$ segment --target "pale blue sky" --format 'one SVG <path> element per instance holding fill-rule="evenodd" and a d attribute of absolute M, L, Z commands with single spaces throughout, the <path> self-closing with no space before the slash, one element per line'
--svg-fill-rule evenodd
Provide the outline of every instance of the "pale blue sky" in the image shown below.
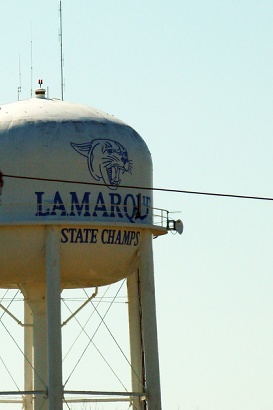
<path fill-rule="evenodd" d="M 154 186 L 159 187 L 273 197 L 272 178 L 273 122 L 272 118 L 273 60 L 273 2 L 264 0 L 254 1 L 231 0 L 163 1 L 123 0 L 110 1 L 62 0 L 63 12 L 65 99 L 94 106 L 116 116 L 134 127 L 143 137 L 151 151 L 154 165 Z M 217 198 L 155 192 L 154 206 L 182 212 L 176 216 L 184 221 L 185 229 L 183 237 L 170 235 L 154 240 L 155 275 L 156 280 L 162 396 L 164 410 L 256 410 L 272 408 L 273 344 L 272 324 L 273 320 L 272 276 L 273 256 L 273 202 Z M 38 77 L 43 79 L 51 97 L 60 97 L 60 63 L 58 33 L 58 0 L 16 2 L 12 0 L 0 4 L 0 44 L 1 60 L 0 103 L 8 103 L 17 100 L 19 54 L 21 59 L 22 99 L 30 97 L 30 43 L 32 30 L 33 52 L 33 87 Z"/>

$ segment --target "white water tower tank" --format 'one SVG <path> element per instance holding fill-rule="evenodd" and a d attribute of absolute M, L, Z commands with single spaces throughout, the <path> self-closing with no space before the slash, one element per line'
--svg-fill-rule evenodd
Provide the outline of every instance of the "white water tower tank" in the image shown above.
<path fill-rule="evenodd" d="M 45 226 L 50 224 L 59 226 L 61 238 L 61 282 L 63 287 L 83 287 L 109 284 L 127 276 L 139 246 L 142 230 L 152 225 L 152 190 L 133 189 L 133 186 L 152 187 L 152 164 L 150 152 L 142 138 L 129 126 L 114 117 L 86 106 L 64 102 L 56 99 L 46 99 L 43 91 L 39 90 L 36 98 L 0 106 L 0 169 L 4 175 L 12 176 L 4 179 L 0 212 L 1 235 L 0 239 L 1 255 L 0 286 L 11 287 L 23 282 L 43 282 L 45 268 Z M 15 176 L 29 177 L 31 179 L 20 179 Z M 123 184 L 132 188 L 122 188 Z"/>
<path fill-rule="evenodd" d="M 142 399 L 148 401 L 150 409 L 160 410 L 160 393 L 152 251 L 152 235 L 166 234 L 167 228 L 153 225 L 152 166 L 151 155 L 143 139 L 129 126 L 114 117 L 83 105 L 69 103 L 55 99 L 46 99 L 44 90 L 38 89 L 35 98 L 0 106 L 0 170 L 3 174 L 4 185 L 0 197 L 0 247 L 1 251 L 0 288 L 20 288 L 32 315 L 27 318 L 33 321 L 33 337 L 25 327 L 28 342 L 25 347 L 28 362 L 25 370 L 26 410 L 33 410 L 32 394 L 34 399 L 34 410 L 60 410 L 65 392 L 62 382 L 61 325 L 60 292 L 65 288 L 100 286 L 113 283 L 123 278 L 128 278 L 129 312 L 132 370 L 132 380 L 134 408 L 143 409 Z"/>

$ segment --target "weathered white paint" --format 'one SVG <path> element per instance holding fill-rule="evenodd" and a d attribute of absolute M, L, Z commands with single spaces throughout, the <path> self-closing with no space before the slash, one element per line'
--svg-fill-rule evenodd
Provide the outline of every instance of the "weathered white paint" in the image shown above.
<path fill-rule="evenodd" d="M 152 228 L 159 234 L 166 233 L 165 229 L 153 226 L 152 212 L 153 200 L 151 190 L 122 188 L 118 185 L 152 187 L 152 164 L 150 152 L 142 138 L 129 126 L 112 116 L 89 107 L 57 100 L 35 98 L 0 106 L 0 170 L 6 175 L 11 175 L 83 182 L 90 184 L 109 184 L 105 186 L 99 186 L 47 181 L 4 178 L 0 209 L 0 224 L 1 228 L 0 247 L 4 251 L 1 257 L 0 286 L 17 287 L 17 283 L 33 281 L 40 284 L 45 274 L 45 225 L 58 225 L 60 230 L 61 246 L 61 287 L 101 286 L 125 278 L 139 246 L 142 229 Z M 135 217 L 139 193 L 141 197 L 141 218 Z"/>
<path fill-rule="evenodd" d="M 60 293 L 62 288 L 90 287 L 114 283 L 139 269 L 139 277 L 134 274 L 128 278 L 132 364 L 136 371 L 132 375 L 133 389 L 148 394 L 148 410 L 161 410 L 157 340 L 152 248 L 152 234 L 163 235 L 167 229 L 153 225 L 152 207 L 153 203 L 152 189 L 144 189 L 140 187 L 152 187 L 152 164 L 150 152 L 142 138 L 130 127 L 116 118 L 97 110 L 85 106 L 41 98 L 27 100 L 0 106 L 0 170 L 5 174 L 0 207 L 0 246 L 1 252 L 0 287 L 20 287 L 33 316 L 33 338 L 30 331 L 25 334 L 25 353 L 33 365 L 34 390 L 48 391 L 48 396 L 36 394 L 34 400 L 34 409 L 62 410 L 62 366 L 60 312 Z M 29 369 L 25 367 L 25 385 L 32 388 Z M 34 177 L 46 180 L 10 178 L 6 176 Z M 31 399 L 25 402 L 25 410 L 32 410 Z M 134 399 L 134 407 L 139 410 L 144 406 Z M 33 359 L 30 352 L 31 341 L 33 346 Z M 83 185 L 72 181 L 83 182 L 90 185 Z M 145 367 L 141 359 L 144 352 Z"/>

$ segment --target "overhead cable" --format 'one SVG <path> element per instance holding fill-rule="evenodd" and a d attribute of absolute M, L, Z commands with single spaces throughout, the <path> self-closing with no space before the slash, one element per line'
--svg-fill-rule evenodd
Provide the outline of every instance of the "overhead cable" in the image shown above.
<path fill-rule="evenodd" d="M 232 198 L 239 199 L 258 200 L 269 201 L 273 201 L 273 197 L 268 197 L 245 195 L 231 194 L 211 192 L 186 190 L 165 188 L 149 187 L 142 186 L 124 185 L 119 185 L 119 188 L 135 189 L 140 190 L 147 190 L 163 192 L 176 193 L 195 195 L 210 196 Z M 16 175 L 4 174 L 3 172 L 2 177 L 9 178 L 29 180 L 48 182 L 66 183 L 82 185 L 95 186 L 99 186 L 103 187 L 108 186 L 104 183 L 97 183 L 80 181 L 60 179 L 47 178 L 33 177 Z"/>

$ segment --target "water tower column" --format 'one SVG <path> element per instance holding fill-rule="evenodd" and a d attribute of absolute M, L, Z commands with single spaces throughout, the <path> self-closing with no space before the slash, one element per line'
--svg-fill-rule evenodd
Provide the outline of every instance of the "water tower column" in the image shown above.
<path fill-rule="evenodd" d="M 60 247 L 59 226 L 46 226 L 46 278 L 47 300 L 47 322 L 48 366 L 48 406 L 49 410 L 61 410 L 63 406 L 62 365 L 61 327 L 60 286 Z"/>
<path fill-rule="evenodd" d="M 29 305 L 25 299 L 24 304 L 24 321 L 26 325 L 24 329 L 24 353 L 25 357 L 24 362 L 24 385 L 25 391 L 33 391 L 33 345 L 32 347 L 33 341 L 33 326 L 32 313 Z M 33 410 L 33 401 L 31 395 L 26 395 L 24 398 L 24 410 Z"/>
<path fill-rule="evenodd" d="M 131 391 L 141 393 L 142 391 L 144 396 L 144 356 L 141 323 L 141 308 L 139 286 L 139 277 L 138 270 L 128 276 L 127 281 L 128 303 L 128 312 L 129 324 L 130 340 L 131 366 L 132 390 Z M 133 397 L 133 410 L 143 410 L 144 404 L 141 402 L 139 397 Z"/>
<path fill-rule="evenodd" d="M 34 389 L 37 393 L 34 394 L 34 410 L 62 410 L 63 395 L 62 374 L 61 322 L 60 293 L 60 251 L 59 226 L 45 226 L 46 236 L 46 281 L 42 283 L 21 284 L 20 288 L 25 297 L 25 302 L 31 310 L 32 314 L 33 325 L 32 332 L 25 328 L 25 384 L 26 390 L 32 390 L 32 376 L 34 381 Z M 25 410 L 32 410 L 33 406 L 28 395 L 25 399 Z M 26 324 L 31 321 L 31 315 L 25 305 Z M 33 358 L 31 351 L 33 345 Z M 33 331 L 33 340 L 31 334 Z"/>
<path fill-rule="evenodd" d="M 148 410 L 161 410 L 161 401 L 160 378 L 159 368 L 158 345 L 157 335 L 156 312 L 155 296 L 154 275 L 153 261 L 152 240 L 152 233 L 145 229 L 141 234 L 141 243 L 139 268 L 140 290 L 141 299 L 142 319 L 143 341 L 145 362 L 146 384 L 146 392 L 148 396 Z"/>
<path fill-rule="evenodd" d="M 29 378 L 33 377 L 34 391 L 43 391 L 43 394 L 39 393 L 34 394 L 34 409 L 37 410 L 41 409 L 48 410 L 47 403 L 46 393 L 47 387 L 47 328 L 46 305 L 45 285 L 25 284 L 20 287 L 25 297 L 25 302 L 29 307 L 31 309 L 33 321 L 33 340 L 31 340 L 31 335 L 25 327 L 25 351 L 27 363 L 25 361 L 25 386 L 29 389 L 32 385 L 32 380 Z M 25 401 L 26 409 L 28 410 L 32 410 L 32 406 L 28 396 Z M 30 363 L 32 366 L 32 373 L 30 376 L 29 369 Z M 30 351 L 33 347 L 33 358 Z M 30 312 L 26 312 L 28 317 Z"/>

